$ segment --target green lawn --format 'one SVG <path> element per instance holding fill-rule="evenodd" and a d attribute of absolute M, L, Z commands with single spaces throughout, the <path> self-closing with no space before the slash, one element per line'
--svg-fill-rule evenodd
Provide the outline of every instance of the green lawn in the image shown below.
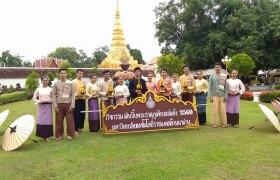
<path fill-rule="evenodd" d="M 280 179 L 280 135 L 270 123 L 267 123 L 248 131 L 248 127 L 264 119 L 264 116 L 260 110 L 257 103 L 246 101 L 242 101 L 241 108 L 241 123 L 239 128 L 229 128 L 225 129 L 221 128 L 214 129 L 208 126 L 199 127 L 199 130 L 194 129 L 130 134 L 121 135 L 103 136 L 101 132 L 96 134 L 88 133 L 88 123 L 86 123 L 86 132 L 71 141 L 65 139 L 59 143 L 55 141 L 35 143 L 28 141 L 18 150 L 10 152 L 5 152 L 0 148 L 0 179 L 72 179 L 176 179 Z M 0 112 L 6 109 L 10 109 L 10 114 L 5 124 L 9 124 L 14 120 L 24 114 L 29 114 L 36 115 L 37 107 L 30 101 L 26 101 L 0 106 Z M 0 140 L 6 128 L 0 128 Z M 31 137 L 35 139 L 35 129 Z"/>

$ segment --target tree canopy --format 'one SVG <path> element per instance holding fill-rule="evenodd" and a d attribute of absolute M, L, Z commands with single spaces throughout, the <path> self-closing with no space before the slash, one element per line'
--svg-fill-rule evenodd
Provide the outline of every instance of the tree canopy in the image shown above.
<path fill-rule="evenodd" d="M 169 76 L 170 76 L 174 73 L 181 75 L 183 71 L 182 71 L 184 64 L 184 59 L 179 57 L 172 54 L 167 54 L 169 55 L 165 55 L 161 56 L 157 62 L 157 70 L 159 71 L 164 68 L 165 69 L 166 69 Z"/>
<path fill-rule="evenodd" d="M 61 59 L 66 60 L 72 65 L 75 67 L 82 67 L 83 63 L 83 55 L 79 54 L 79 52 L 77 52 L 76 48 L 72 47 L 57 47 L 56 50 L 48 54 L 48 57 L 58 58 Z"/>
<path fill-rule="evenodd" d="M 8 67 L 32 67 L 32 63 L 29 61 L 24 61 L 22 60 L 20 55 L 16 54 L 14 55 L 8 50 L 4 51 L 3 51 L 0 57 L 0 67 L 5 67 L 3 66 Z"/>
<path fill-rule="evenodd" d="M 231 59 L 233 60 L 229 63 L 228 68 L 230 70 L 234 70 L 232 69 L 238 70 L 239 73 L 238 73 L 240 77 L 247 77 L 252 73 L 254 68 L 256 67 L 254 62 L 250 56 L 245 53 L 241 53 L 241 54 L 234 55 Z"/>
<path fill-rule="evenodd" d="M 215 62 L 219 61 L 226 55 L 231 56 L 243 52 L 249 55 L 255 63 L 258 69 L 280 68 L 280 62 L 279 58 L 280 50 L 280 0 L 203 0 L 199 1 L 191 0 L 170 0 L 169 2 L 161 3 L 155 8 L 156 22 L 156 32 L 155 37 L 157 37 L 159 44 L 163 46 L 162 53 L 173 53 L 187 60 L 192 69 L 199 69 L 212 67 Z"/>
<path fill-rule="evenodd" d="M 73 47 L 60 47 L 56 48 L 56 50 L 48 54 L 48 57 L 58 58 L 61 59 L 66 60 L 70 63 L 72 67 L 79 68 L 88 68 L 95 67 L 103 61 L 106 57 L 109 50 L 110 49 L 106 46 L 101 46 L 101 47 L 94 49 L 96 50 L 92 53 L 92 57 L 89 56 L 82 50 L 77 51 L 77 49 Z"/>
<path fill-rule="evenodd" d="M 130 52 L 131 56 L 136 60 L 138 60 L 138 63 L 141 64 L 145 65 L 147 63 L 143 60 L 142 53 L 140 50 L 136 49 L 131 49 L 130 45 L 128 43 L 127 47 Z"/>

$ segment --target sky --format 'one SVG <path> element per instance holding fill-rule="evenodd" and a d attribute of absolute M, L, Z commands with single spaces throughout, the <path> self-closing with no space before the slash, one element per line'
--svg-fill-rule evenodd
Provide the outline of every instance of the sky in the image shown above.
<path fill-rule="evenodd" d="M 100 46 L 111 45 L 116 8 L 116 0 L 1 0 L 0 5 L 1 9 L 0 14 L 0 52 L 8 50 L 15 54 L 19 54 L 23 60 L 29 60 L 33 62 L 35 59 L 42 58 L 59 47 L 69 46 L 84 50 L 90 56 L 93 51 Z M 119 8 L 126 42 L 133 48 L 141 50 L 144 59 L 147 63 L 154 57 L 160 55 L 160 47 L 156 38 L 154 37 L 155 33 L 155 25 L 154 27 L 155 17 L 154 8 L 161 2 L 167 0 L 119 0 Z"/>

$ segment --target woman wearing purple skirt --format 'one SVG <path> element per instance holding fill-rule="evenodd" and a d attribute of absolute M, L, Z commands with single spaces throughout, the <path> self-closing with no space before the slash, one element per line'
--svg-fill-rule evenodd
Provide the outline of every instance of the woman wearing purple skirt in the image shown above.
<path fill-rule="evenodd" d="M 86 95 L 88 99 L 88 110 L 94 112 L 89 112 L 88 114 L 89 128 L 90 132 L 98 132 L 98 131 L 100 128 L 99 110 L 98 95 L 99 97 L 98 93 L 99 89 L 96 83 L 97 79 L 96 75 L 92 75 L 91 74 L 90 79 L 91 82 L 87 84 L 86 89 Z"/>
<path fill-rule="evenodd" d="M 245 88 L 241 80 L 236 78 L 238 73 L 238 71 L 236 70 L 232 70 L 231 74 L 231 78 L 227 80 L 228 92 L 228 96 L 226 104 L 227 120 L 227 124 L 231 125 L 233 127 L 238 127 L 239 121 L 240 103 L 240 95 L 241 95 L 245 92 Z"/>
<path fill-rule="evenodd" d="M 38 104 L 37 121 L 36 136 L 43 138 L 45 141 L 49 141 L 49 138 L 53 136 L 53 128 L 52 109 L 52 101 L 51 94 L 52 88 L 48 87 L 49 80 L 50 79 L 46 76 L 41 77 L 42 87 L 36 89 L 36 92 L 35 90 L 32 100 L 36 103 L 34 104 Z"/>

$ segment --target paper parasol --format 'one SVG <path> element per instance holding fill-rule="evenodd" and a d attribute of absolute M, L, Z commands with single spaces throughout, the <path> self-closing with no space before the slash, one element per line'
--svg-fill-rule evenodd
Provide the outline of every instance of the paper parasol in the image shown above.
<path fill-rule="evenodd" d="M 273 111 L 272 111 L 264 105 L 260 104 L 259 105 L 259 106 L 270 122 L 274 125 L 276 129 L 280 132 L 280 125 L 277 117 Z"/>
<path fill-rule="evenodd" d="M 0 114 L 0 126 L 1 126 L 7 117 L 9 113 L 9 110 L 6 110 L 1 113 Z"/>
<path fill-rule="evenodd" d="M 280 104 L 276 103 L 278 102 L 272 101 L 272 104 L 277 111 L 277 114 L 280 113 Z"/>
<path fill-rule="evenodd" d="M 6 151 L 11 151 L 16 149 L 22 145 L 29 137 L 33 130 L 35 122 L 34 117 L 31 115 L 24 115 L 13 122 L 6 131 L 3 137 L 2 142 L 2 148 Z"/>

